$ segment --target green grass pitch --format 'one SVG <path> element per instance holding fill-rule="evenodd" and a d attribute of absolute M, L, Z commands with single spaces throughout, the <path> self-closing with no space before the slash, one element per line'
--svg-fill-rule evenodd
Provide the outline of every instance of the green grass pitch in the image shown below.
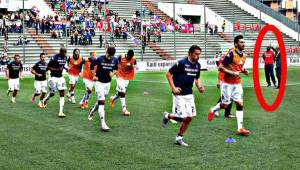
<path fill-rule="evenodd" d="M 106 112 L 106 121 L 112 131 L 108 133 L 100 132 L 99 125 L 99 117 L 97 113 L 93 121 L 87 121 L 87 110 L 80 110 L 78 104 L 70 104 L 66 98 L 65 111 L 67 117 L 63 119 L 57 118 L 58 108 L 58 94 L 48 102 L 47 109 L 40 109 L 30 101 L 33 90 L 33 78 L 25 78 L 21 83 L 21 89 L 15 105 L 5 95 L 7 88 L 7 81 L 0 79 L 0 135 L 0 169 L 298 169 L 300 165 L 300 114 L 299 110 L 300 88 L 300 68 L 291 67 L 288 71 L 288 84 L 283 102 L 276 112 L 269 113 L 264 111 L 257 102 L 252 81 L 252 74 L 248 77 L 243 76 L 244 94 L 244 124 L 253 134 L 248 137 L 240 137 L 235 135 L 236 125 L 236 119 L 224 119 L 223 116 L 216 118 L 211 122 L 207 122 L 207 110 L 215 104 L 219 96 L 219 92 L 215 86 L 217 73 L 213 71 L 201 73 L 201 79 L 207 91 L 202 95 L 194 89 L 195 100 L 198 115 L 193 120 L 184 138 L 190 147 L 179 147 L 173 143 L 180 124 L 169 124 L 167 129 L 161 128 L 162 112 L 171 111 L 172 99 L 169 87 L 166 80 L 164 72 L 142 73 L 137 73 L 135 80 L 130 82 L 127 94 L 127 103 L 128 109 L 132 114 L 129 118 L 121 115 L 120 103 L 118 100 L 114 109 L 109 108 L 107 100 L 105 108 Z M 263 92 L 268 103 L 273 103 L 278 91 L 272 88 L 263 87 Z M 83 84 L 81 80 L 76 88 L 76 98 L 78 102 L 84 93 Z M 237 142 L 233 144 L 225 144 L 225 139 L 232 136 Z M 115 92 L 115 80 L 112 81 L 110 96 Z M 91 95 L 90 106 L 95 103 L 95 95 Z M 265 84 L 263 79 L 261 75 L 261 83 Z M 144 95 L 145 90 L 150 95 Z M 235 114 L 235 108 L 231 111 Z"/>

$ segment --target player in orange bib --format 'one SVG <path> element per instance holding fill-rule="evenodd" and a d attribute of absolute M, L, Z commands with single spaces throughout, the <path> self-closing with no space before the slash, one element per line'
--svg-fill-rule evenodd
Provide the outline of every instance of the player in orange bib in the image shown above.
<path fill-rule="evenodd" d="M 126 103 L 125 99 L 126 89 L 129 83 L 129 80 L 133 80 L 134 76 L 134 68 L 136 65 L 136 60 L 134 56 L 134 51 L 132 50 L 128 50 L 127 54 L 120 55 L 118 58 L 119 62 L 118 66 L 118 70 L 116 74 L 117 79 L 115 80 L 117 81 L 116 94 L 110 98 L 110 106 L 113 107 L 114 107 L 114 103 L 119 97 L 121 102 L 122 108 L 122 114 L 125 116 L 129 116 L 130 114 L 126 107 Z"/>
<path fill-rule="evenodd" d="M 88 103 L 90 95 L 92 92 L 94 85 L 93 76 L 91 71 L 90 68 L 91 63 L 95 60 L 96 56 L 96 52 L 95 51 L 91 51 L 90 53 L 90 57 L 88 58 L 84 58 L 84 62 L 82 72 L 82 76 L 84 84 L 85 84 L 86 90 L 85 94 L 79 104 L 80 104 L 80 108 L 83 109 L 88 108 Z"/>
<path fill-rule="evenodd" d="M 230 48 L 228 52 L 225 54 L 221 54 L 221 57 L 217 59 L 217 61 L 216 62 L 218 68 L 222 63 L 224 59 L 228 54 L 229 56 L 229 53 L 235 50 L 234 48 Z M 225 110 L 224 113 L 225 118 L 233 118 L 236 117 L 229 112 L 231 112 L 232 104 L 233 103 L 230 103 Z M 225 74 L 223 71 L 219 70 L 218 75 L 217 89 L 218 88 L 220 88 L 224 78 Z M 219 114 L 217 110 L 215 113 L 214 111 L 214 116 L 219 116 Z M 217 103 L 221 103 L 221 97 L 220 97 Z"/>
<path fill-rule="evenodd" d="M 224 59 L 222 63 L 219 67 L 219 70 L 225 72 L 224 76 L 223 81 L 221 85 L 221 103 L 219 103 L 215 106 L 209 110 L 208 116 L 208 120 L 211 121 L 213 120 L 214 114 L 217 111 L 221 109 L 227 108 L 229 104 L 233 101 L 235 101 L 236 105 L 237 130 L 237 135 L 241 135 L 246 136 L 250 135 L 250 131 L 244 128 L 243 125 L 243 91 L 240 74 L 248 75 L 249 73 L 244 67 L 246 59 L 246 54 L 243 52 L 245 47 L 245 43 L 244 39 L 242 35 L 237 35 L 234 39 L 235 50 L 230 52 Z"/>
<path fill-rule="evenodd" d="M 73 103 L 74 104 L 76 103 L 74 93 L 75 86 L 78 80 L 81 70 L 83 62 L 83 57 L 80 56 L 80 50 L 76 48 L 73 51 L 73 55 L 68 58 L 67 61 L 68 68 L 69 82 L 70 86 L 68 95 L 69 101 Z"/>

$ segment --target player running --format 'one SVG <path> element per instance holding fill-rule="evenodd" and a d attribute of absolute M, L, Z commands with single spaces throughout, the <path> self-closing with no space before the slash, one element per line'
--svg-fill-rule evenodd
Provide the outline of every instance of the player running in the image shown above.
<path fill-rule="evenodd" d="M 201 94 L 205 91 L 204 86 L 200 82 L 199 77 L 200 79 L 200 72 L 201 66 L 198 61 L 200 57 L 201 52 L 201 48 L 196 45 L 192 45 L 189 50 L 188 57 L 178 61 L 178 63 L 171 67 L 167 73 L 166 76 L 173 93 L 173 104 L 174 108 L 173 113 L 164 112 L 162 125 L 165 129 L 169 120 L 172 119 L 178 122 L 182 122 L 179 132 L 175 139 L 175 144 L 182 146 L 188 146 L 188 144 L 183 141 L 183 136 L 192 120 L 192 117 L 196 116 L 196 110 L 192 88 L 194 83 Z"/>
<path fill-rule="evenodd" d="M 10 93 L 14 92 L 13 93 L 11 100 L 12 103 L 16 103 L 16 97 L 20 87 L 20 78 L 22 81 L 22 76 L 23 66 L 20 60 L 20 56 L 17 54 L 15 54 L 14 57 L 14 61 L 10 62 L 5 69 L 5 77 L 8 81 L 8 85 L 7 96 L 10 96 Z"/>
<path fill-rule="evenodd" d="M 64 103 L 65 103 L 64 98 L 65 91 L 66 87 L 66 83 L 64 78 L 62 74 L 64 69 L 65 63 L 66 65 L 66 61 L 67 55 L 66 57 L 67 52 L 66 48 L 61 48 L 59 52 L 59 54 L 54 55 L 50 60 L 47 66 L 47 70 L 50 70 L 50 74 L 51 76 L 49 80 L 48 79 L 48 84 L 50 91 L 46 97 L 43 101 L 43 105 L 46 106 L 47 103 L 50 98 L 54 96 L 56 91 L 58 90 L 60 95 L 59 104 L 59 112 L 58 116 L 60 117 L 64 117 L 67 116 L 63 113 Z"/>
<path fill-rule="evenodd" d="M 89 108 L 88 103 L 90 95 L 92 92 L 94 84 L 93 77 L 90 67 L 91 63 L 95 60 L 96 56 L 96 52 L 92 51 L 90 53 L 90 57 L 88 58 L 84 58 L 84 62 L 83 66 L 82 75 L 83 81 L 85 85 L 86 91 L 82 99 L 79 104 L 81 109 Z"/>
<path fill-rule="evenodd" d="M 249 72 L 243 67 L 245 63 L 246 59 L 246 55 L 243 51 L 245 47 L 245 42 L 242 35 L 239 35 L 234 38 L 234 42 L 235 50 L 230 52 L 225 58 L 222 63 L 218 68 L 225 73 L 223 81 L 221 85 L 221 103 L 219 103 L 215 106 L 209 110 L 208 116 L 208 120 L 211 121 L 213 120 L 214 114 L 218 110 L 226 108 L 233 101 L 231 100 L 235 101 L 236 105 L 237 131 L 237 135 L 241 135 L 246 136 L 250 135 L 250 131 L 245 129 L 243 126 L 243 91 L 240 74 L 242 73 L 248 75 Z"/>
<path fill-rule="evenodd" d="M 33 95 L 32 96 L 32 100 L 31 98 L 32 103 L 35 103 L 35 97 L 41 95 L 40 98 L 38 105 L 40 108 L 44 108 L 43 102 L 42 102 L 47 92 L 47 88 L 46 73 L 47 66 L 45 53 L 41 53 L 40 56 L 40 61 L 39 61 L 31 68 L 31 72 L 34 76 L 35 74 L 34 88 L 35 90 Z"/>
<path fill-rule="evenodd" d="M 76 48 L 73 51 L 73 55 L 68 58 L 67 61 L 68 72 L 70 88 L 69 87 L 69 92 L 67 96 L 68 97 L 70 102 L 74 104 L 76 103 L 74 94 L 74 90 L 80 74 L 83 62 L 83 58 L 80 55 L 80 50 Z"/>
<path fill-rule="evenodd" d="M 114 105 L 114 102 L 119 98 L 120 98 L 122 109 L 122 114 L 125 116 L 129 116 L 130 114 L 126 107 L 125 94 L 126 96 L 126 88 L 128 87 L 129 81 L 129 80 L 133 80 L 134 76 L 134 66 L 136 66 L 136 60 L 134 56 L 134 51 L 132 50 L 128 50 L 127 54 L 120 55 L 118 58 L 119 63 L 118 68 L 118 70 L 116 74 L 117 80 L 116 78 L 117 85 L 116 90 L 116 94 L 110 98 L 110 105 L 113 109 Z"/>
<path fill-rule="evenodd" d="M 235 118 L 235 116 L 231 114 L 232 103 L 230 103 L 225 110 L 224 113 L 225 118 Z M 216 62 L 218 68 L 223 61 L 226 56 L 232 51 L 234 51 L 234 48 L 230 48 L 228 52 L 225 54 L 221 54 L 221 56 Z M 224 78 L 224 74 L 225 74 L 224 72 L 219 70 L 218 75 L 218 79 L 217 88 L 221 88 L 220 87 L 222 83 Z M 214 114 L 214 116 L 219 116 L 219 112 L 217 110 Z M 218 103 L 216 104 L 221 103 L 221 97 L 220 97 L 217 102 Z"/>
<path fill-rule="evenodd" d="M 98 99 L 98 101 L 92 109 L 90 109 L 88 119 L 92 121 L 94 111 L 98 110 L 99 115 L 101 123 L 101 127 L 102 131 L 108 132 L 110 129 L 107 125 L 105 121 L 105 112 L 104 110 L 105 98 L 109 92 L 111 83 L 111 79 L 115 74 L 117 70 L 118 66 L 118 59 L 114 57 L 116 50 L 114 47 L 108 47 L 106 54 L 99 57 L 93 62 L 91 63 L 90 67 L 93 77 L 94 82 L 95 80 L 95 89 Z M 95 66 L 96 67 L 96 71 L 94 71 Z"/>

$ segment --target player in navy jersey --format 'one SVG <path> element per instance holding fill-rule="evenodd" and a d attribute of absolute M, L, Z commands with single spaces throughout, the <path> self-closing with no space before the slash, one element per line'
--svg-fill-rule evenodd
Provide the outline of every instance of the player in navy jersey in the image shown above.
<path fill-rule="evenodd" d="M 183 141 L 183 136 L 189 125 L 192 120 L 192 117 L 196 116 L 196 111 L 192 89 L 194 82 L 200 93 L 202 93 L 205 91 L 204 87 L 200 82 L 199 77 L 200 79 L 200 72 L 201 66 L 198 61 L 200 57 L 201 52 L 201 48 L 196 45 L 192 45 L 189 50 L 188 56 L 183 59 L 178 61 L 175 65 L 170 68 L 166 75 L 168 81 L 172 91 L 173 95 L 173 109 L 172 113 L 164 112 L 163 120 L 162 125 L 164 128 L 167 127 L 167 124 L 170 119 L 178 122 L 182 122 L 179 132 L 176 137 L 175 143 L 181 146 L 188 146 L 188 144 Z"/>
<path fill-rule="evenodd" d="M 45 53 L 41 53 L 40 56 L 40 61 L 39 61 L 31 68 L 31 72 L 34 76 L 35 74 L 34 88 L 35 90 L 33 95 L 32 96 L 32 103 L 35 103 L 35 97 L 36 97 L 40 95 L 40 100 L 38 104 L 39 107 L 42 108 L 44 107 L 43 102 L 42 102 L 47 92 L 47 88 L 46 73 L 47 64 L 45 60 Z"/>
<path fill-rule="evenodd" d="M 107 125 L 105 121 L 105 112 L 104 110 L 105 98 L 108 94 L 110 89 L 111 80 L 112 76 L 114 76 L 118 68 L 118 59 L 114 57 L 116 50 L 114 47 L 108 47 L 106 54 L 99 57 L 92 62 L 90 66 L 91 71 L 93 75 L 93 79 L 95 82 L 95 89 L 97 96 L 98 100 L 94 107 L 90 109 L 88 119 L 92 121 L 94 111 L 98 110 L 99 115 L 101 123 L 101 127 L 102 131 L 109 131 L 110 129 Z M 96 67 L 96 71 L 94 71 L 95 66 Z"/>
<path fill-rule="evenodd" d="M 58 116 L 61 117 L 65 117 L 65 115 L 63 112 L 64 102 L 64 94 L 66 87 L 66 83 L 64 78 L 62 74 L 65 67 L 66 61 L 67 56 L 66 55 L 67 51 L 66 48 L 61 48 L 59 52 L 59 54 L 54 55 L 50 60 L 47 66 L 47 70 L 50 70 L 50 74 L 51 76 L 48 81 L 48 85 L 50 90 L 50 92 L 45 99 L 44 97 L 43 103 L 44 107 L 46 105 L 48 100 L 56 94 L 54 93 L 58 90 L 60 94 L 60 98 L 59 103 L 60 107 L 59 108 L 59 112 Z"/>
<path fill-rule="evenodd" d="M 20 60 L 20 58 L 18 54 L 15 54 L 14 57 L 14 61 L 10 62 L 5 69 L 5 71 L 6 77 L 5 77 L 8 81 L 8 85 L 9 87 L 7 92 L 7 96 L 9 96 L 13 91 L 13 94 L 11 100 L 12 103 L 16 103 L 16 101 L 15 99 L 19 90 L 20 82 L 19 84 L 19 79 L 23 80 L 22 79 L 22 76 L 23 66 Z"/>

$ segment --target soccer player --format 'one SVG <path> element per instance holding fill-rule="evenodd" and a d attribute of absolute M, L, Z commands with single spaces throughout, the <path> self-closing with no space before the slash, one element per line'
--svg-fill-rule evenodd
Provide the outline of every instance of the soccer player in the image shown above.
<path fill-rule="evenodd" d="M 53 56 L 50 60 L 47 66 L 47 70 L 50 70 L 50 79 L 48 80 L 48 84 L 50 91 L 46 97 L 43 101 L 43 104 L 45 107 L 47 103 L 50 98 L 54 96 L 56 91 L 58 90 L 60 94 L 59 106 L 59 112 L 58 116 L 60 117 L 64 117 L 67 116 L 63 113 L 64 103 L 65 103 L 64 98 L 66 86 L 66 83 L 64 78 L 62 74 L 66 63 L 66 61 L 67 55 L 66 57 L 67 52 L 66 48 L 60 48 L 60 49 L 59 53 Z"/>
<path fill-rule="evenodd" d="M 250 135 L 250 131 L 244 128 L 243 125 L 243 91 L 240 74 L 242 73 L 248 76 L 249 72 L 243 67 L 246 60 L 246 55 L 243 51 L 245 47 L 245 42 L 242 35 L 239 35 L 234 38 L 234 42 L 235 50 L 230 52 L 225 58 L 222 63 L 218 68 L 225 73 L 223 81 L 221 85 L 221 103 L 219 103 L 215 106 L 209 110 L 208 116 L 208 120 L 211 121 L 213 120 L 214 114 L 218 110 L 226 108 L 233 101 L 231 100 L 235 101 L 236 105 L 237 130 L 237 135 L 241 135 L 246 136 Z"/>
<path fill-rule="evenodd" d="M 101 127 L 102 131 L 108 132 L 110 129 L 107 125 L 105 121 L 105 112 L 104 110 L 105 98 L 109 92 L 110 89 L 111 79 L 116 73 L 118 66 L 118 59 L 114 57 L 116 50 L 114 47 L 108 47 L 106 53 L 106 55 L 103 55 L 94 60 L 95 61 L 91 63 L 90 67 L 93 77 L 94 82 L 95 80 L 95 89 L 97 96 L 98 100 L 94 107 L 90 109 L 88 119 L 92 121 L 94 111 L 98 108 L 99 118 L 100 116 Z M 96 67 L 96 71 L 94 71 L 95 66 Z"/>
<path fill-rule="evenodd" d="M 88 58 L 84 58 L 84 61 L 82 75 L 83 81 L 85 85 L 86 89 L 85 95 L 83 97 L 80 103 L 80 108 L 83 109 L 88 108 L 88 103 L 90 95 L 92 92 L 94 84 L 93 77 L 90 67 L 91 63 L 95 60 L 96 56 L 95 50 L 90 52 L 90 57 Z"/>
<path fill-rule="evenodd" d="M 117 85 L 116 90 L 117 90 L 115 95 L 110 98 L 110 105 L 113 109 L 114 105 L 114 102 L 119 98 L 120 98 L 122 109 L 122 114 L 125 116 L 129 116 L 130 114 L 126 107 L 126 103 L 125 99 L 126 89 L 129 83 L 129 80 L 132 80 L 134 77 L 134 67 L 136 64 L 136 60 L 134 56 L 134 51 L 132 50 L 128 50 L 127 54 L 120 55 L 118 58 L 119 65 L 118 66 L 118 70 L 116 74 L 117 80 L 116 78 Z"/>
<path fill-rule="evenodd" d="M 70 86 L 68 95 L 66 96 L 68 97 L 70 102 L 74 104 L 76 103 L 74 94 L 74 90 L 80 74 L 83 62 L 83 58 L 80 55 L 80 50 L 76 48 L 73 51 L 73 55 L 68 58 L 67 60 L 68 72 L 69 78 L 69 82 Z"/>
<path fill-rule="evenodd" d="M 23 66 L 20 60 L 20 56 L 17 54 L 15 54 L 14 57 L 14 61 L 10 62 L 5 69 L 5 73 L 6 77 L 5 77 L 8 81 L 8 87 L 7 96 L 9 96 L 13 91 L 13 94 L 11 100 L 12 103 L 16 103 L 16 97 L 19 90 L 20 84 L 19 79 L 23 80 L 22 79 L 22 76 Z"/>
<path fill-rule="evenodd" d="M 224 114 L 225 118 L 234 118 L 235 116 L 231 114 L 232 103 L 230 103 L 227 108 L 226 108 L 224 112 L 225 112 Z M 218 75 L 218 79 L 217 88 L 221 88 L 220 87 L 222 83 L 224 78 L 224 74 L 225 74 L 224 72 L 219 70 Z M 221 54 L 221 56 L 216 63 L 217 65 L 217 67 L 219 67 L 221 63 L 222 63 L 224 59 L 230 52 L 234 50 L 234 48 L 232 48 L 226 53 L 228 54 Z M 214 111 L 214 116 L 219 116 L 219 114 L 217 110 L 215 113 Z M 220 97 L 217 103 L 217 104 L 221 102 L 221 97 Z"/>
<path fill-rule="evenodd" d="M 204 87 L 200 82 L 199 77 L 200 79 L 200 72 L 201 66 L 198 61 L 201 53 L 201 49 L 198 45 L 194 45 L 189 48 L 188 57 L 178 61 L 178 63 L 171 67 L 167 73 L 166 76 L 172 91 L 173 95 L 173 104 L 174 108 L 173 113 L 164 112 L 163 120 L 162 125 L 165 129 L 167 126 L 167 124 L 170 119 L 174 120 L 178 122 L 182 122 L 179 132 L 175 139 L 175 144 L 182 146 L 188 146 L 188 144 L 183 141 L 183 136 L 192 120 L 192 117 L 196 116 L 196 110 L 192 88 L 194 82 L 200 93 L 202 93 L 205 91 Z"/>
<path fill-rule="evenodd" d="M 46 74 L 47 64 L 45 60 L 45 53 L 41 53 L 40 56 L 40 61 L 39 61 L 31 68 L 31 72 L 34 76 L 35 75 L 34 87 L 35 89 L 34 93 L 32 96 L 32 103 L 35 103 L 35 97 L 39 96 L 40 94 L 40 100 L 38 104 L 39 107 L 42 108 L 44 107 L 43 102 L 42 102 L 47 92 L 47 87 Z"/>

